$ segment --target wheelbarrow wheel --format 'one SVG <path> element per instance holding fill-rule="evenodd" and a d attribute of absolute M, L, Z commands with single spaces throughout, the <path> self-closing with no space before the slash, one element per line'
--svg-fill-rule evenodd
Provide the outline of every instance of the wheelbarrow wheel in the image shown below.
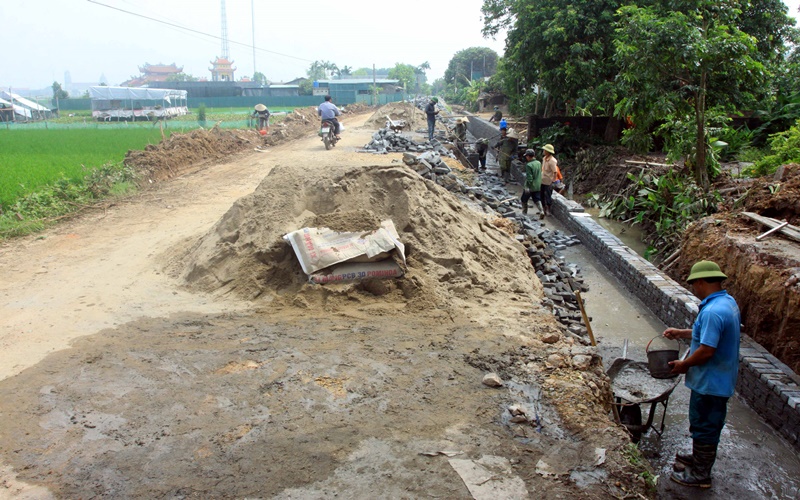
<path fill-rule="evenodd" d="M 623 406 L 620 407 L 619 412 L 620 421 L 628 430 L 631 433 L 633 442 L 638 443 L 642 436 L 642 431 L 639 430 L 642 424 L 642 414 L 640 405 L 634 404 L 635 405 Z"/>

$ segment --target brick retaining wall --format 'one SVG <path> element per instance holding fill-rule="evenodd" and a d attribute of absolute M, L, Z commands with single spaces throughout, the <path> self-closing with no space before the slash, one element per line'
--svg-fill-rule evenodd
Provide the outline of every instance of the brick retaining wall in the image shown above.
<path fill-rule="evenodd" d="M 699 299 L 655 266 L 637 254 L 616 237 L 608 232 L 586 213 L 581 205 L 554 193 L 552 212 L 570 232 L 574 233 L 599 261 L 650 309 L 663 322 L 672 327 L 690 328 L 699 309 Z M 800 377 L 751 338 L 743 333 L 740 350 L 740 369 L 736 392 L 760 415 L 795 447 L 800 450 Z M 493 138 L 499 134 L 498 127 L 472 115 L 467 129 L 476 137 Z M 515 179 L 521 176 L 521 172 L 515 171 Z"/>
<path fill-rule="evenodd" d="M 690 328 L 698 311 L 699 299 L 655 266 L 636 253 L 602 227 L 583 210 L 582 206 L 554 193 L 553 213 L 571 232 L 575 233 L 592 254 L 654 313 L 667 325 L 682 328 Z M 800 377 L 763 347 L 743 333 L 740 350 L 740 369 L 736 390 L 744 400 L 795 447 L 800 450 Z"/>

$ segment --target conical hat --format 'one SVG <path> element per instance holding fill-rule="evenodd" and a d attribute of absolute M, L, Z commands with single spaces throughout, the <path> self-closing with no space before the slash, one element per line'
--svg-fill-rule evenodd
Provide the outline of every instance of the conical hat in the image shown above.
<path fill-rule="evenodd" d="M 256 106 L 255 104 L 255 110 L 261 112 L 266 110 L 267 109 L 265 105 L 261 104 L 257 104 Z"/>
<path fill-rule="evenodd" d="M 508 128 L 507 134 L 509 138 L 510 137 L 515 139 L 519 139 L 519 136 L 515 129 L 511 128 Z"/>

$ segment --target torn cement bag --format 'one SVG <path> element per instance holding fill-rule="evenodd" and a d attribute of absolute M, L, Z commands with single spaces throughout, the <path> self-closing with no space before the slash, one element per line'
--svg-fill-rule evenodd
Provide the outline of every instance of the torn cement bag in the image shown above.
<path fill-rule="evenodd" d="M 346 262 L 351 263 L 357 263 L 377 262 L 387 259 L 392 252 L 397 255 L 405 266 L 404 246 L 400 241 L 392 220 L 382 221 L 380 228 L 371 232 L 339 232 L 326 228 L 305 228 L 286 234 L 283 238 L 290 243 L 304 272 L 308 275 L 337 264 Z"/>
<path fill-rule="evenodd" d="M 373 279 L 392 278 L 402 277 L 405 274 L 403 270 L 392 258 L 377 262 L 357 263 L 345 263 L 336 265 L 314 273 L 309 276 L 309 282 L 317 284 Z"/>

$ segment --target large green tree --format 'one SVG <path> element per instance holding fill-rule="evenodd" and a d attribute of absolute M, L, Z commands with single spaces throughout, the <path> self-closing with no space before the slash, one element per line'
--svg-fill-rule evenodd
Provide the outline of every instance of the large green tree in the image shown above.
<path fill-rule="evenodd" d="M 69 93 L 63 89 L 61 84 L 55 81 L 54 81 L 51 87 L 53 92 L 53 99 L 66 99 L 69 97 Z"/>
<path fill-rule="evenodd" d="M 457 52 L 451 59 L 443 77 L 448 84 L 456 84 L 460 86 L 468 85 L 474 79 L 478 77 L 489 77 L 495 74 L 497 70 L 498 54 L 492 49 L 485 47 L 472 47 Z"/>
<path fill-rule="evenodd" d="M 627 6 L 622 8 L 615 40 L 616 60 L 620 67 L 619 80 L 622 98 L 617 105 L 617 114 L 632 117 L 636 127 L 627 131 L 630 141 L 647 133 L 656 121 L 667 120 L 667 128 L 661 127 L 666 136 L 674 132 L 691 137 L 692 147 L 683 149 L 688 164 L 692 165 L 697 183 L 703 187 L 709 184 L 708 157 L 710 136 L 706 135 L 710 109 L 724 110 L 731 105 L 752 102 L 753 95 L 764 91 L 769 76 L 759 58 L 755 39 L 736 27 L 741 12 L 736 1 L 702 0 L 673 0 L 668 3 L 656 3 L 647 7 Z M 694 127 L 670 129 L 669 123 L 686 123 L 691 121 Z M 671 140 L 673 145 L 682 141 Z"/>
<path fill-rule="evenodd" d="M 506 92 L 530 109 L 519 110 L 547 116 L 559 112 L 574 112 L 578 104 L 592 112 L 607 114 L 612 110 L 615 101 L 614 80 L 617 68 L 613 60 L 613 37 L 617 10 L 624 0 L 540 0 L 533 2 L 522 0 L 484 0 L 482 11 L 484 15 L 484 35 L 494 36 L 503 28 L 508 30 L 503 68 Z M 535 100 L 529 97 L 536 88 L 538 92 Z"/>
<path fill-rule="evenodd" d="M 396 63 L 395 67 L 389 70 L 388 77 L 391 79 L 395 79 L 399 80 L 401 86 L 403 86 L 407 91 L 412 90 L 415 86 L 416 77 L 415 72 L 415 67 L 408 64 Z"/>

